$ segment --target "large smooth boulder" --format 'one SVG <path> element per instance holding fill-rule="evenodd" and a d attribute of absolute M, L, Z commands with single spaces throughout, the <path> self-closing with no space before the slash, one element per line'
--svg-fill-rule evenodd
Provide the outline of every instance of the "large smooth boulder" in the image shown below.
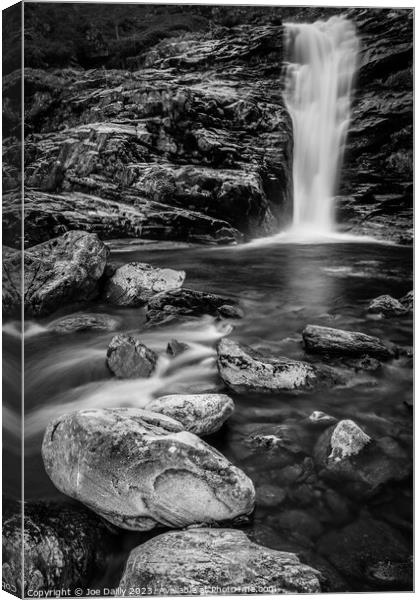
<path fill-rule="evenodd" d="M 261 354 L 248 347 L 239 344 L 228 338 L 223 338 L 220 342 L 217 349 L 218 355 L 217 359 L 220 376 L 228 387 L 237 393 L 248 392 L 276 392 L 280 390 L 292 390 L 298 388 L 312 388 L 317 382 L 318 378 L 315 368 L 308 363 L 283 357 L 268 357 Z"/>
<path fill-rule="evenodd" d="M 180 528 L 197 523 L 213 523 L 232 519 L 251 512 L 254 506 L 255 491 L 250 479 L 218 452 L 195 435 L 185 431 L 180 423 L 163 415 L 140 409 L 96 409 L 76 412 L 59 417 L 49 423 L 42 446 L 42 454 L 46 471 L 58 489 L 69 496 L 79 500 L 112 523 L 125 529 L 148 530 L 161 526 Z"/>
<path fill-rule="evenodd" d="M 119 586 L 124 589 L 134 588 L 159 589 L 166 595 L 178 594 L 193 595 L 248 594 L 257 593 L 312 593 L 321 591 L 318 571 L 300 562 L 296 554 L 274 550 L 254 543 L 241 531 L 229 529 L 195 529 L 188 531 L 179 531 L 162 534 L 135 548 L 130 554 Z"/>
<path fill-rule="evenodd" d="M 158 293 L 176 289 L 181 287 L 185 278 L 185 272 L 171 269 L 163 269 L 157 268 L 145 263 L 132 262 L 117 268 L 113 274 L 106 282 L 104 294 L 105 300 L 110 303 L 122 306 L 138 306 L 144 304 L 153 296 Z"/>
<path fill-rule="evenodd" d="M 223 424 L 230 416 L 234 410 L 234 404 L 231 398 L 224 394 L 180 394 L 178 395 L 168 395 L 153 400 L 147 405 L 147 409 L 174 418 L 182 424 L 185 430 L 198 435 L 208 435 L 218 431 Z"/>
<path fill-rule="evenodd" d="M 240 318 L 244 315 L 236 302 L 220 295 L 184 288 L 176 290 L 162 293 L 155 296 L 148 302 L 147 309 L 147 318 L 151 321 L 164 321 L 179 316 L 200 316 L 206 314 L 218 317 L 227 318 Z"/>
<path fill-rule="evenodd" d="M 70 231 L 60 237 L 55 238 L 26 250 L 24 254 L 24 301 L 25 310 L 29 315 L 42 316 L 53 312 L 65 304 L 89 300 L 97 294 L 98 281 L 103 273 L 109 251 L 97 235 L 78 231 Z M 9 255 L 6 261 L 5 270 L 14 269 L 17 253 Z M 20 289 L 20 281 L 16 281 L 15 285 Z"/>
<path fill-rule="evenodd" d="M 408 309 L 398 300 L 389 295 L 381 295 L 381 296 L 374 298 L 370 303 L 368 307 L 368 312 L 375 314 L 381 315 L 387 317 L 399 316 L 404 314 L 408 312 Z"/>
<path fill-rule="evenodd" d="M 85 588 L 91 581 L 105 570 L 107 552 L 111 551 L 115 538 L 99 517 L 81 505 L 59 502 L 24 502 L 24 553 L 23 562 L 25 589 L 22 589 L 22 508 L 20 503 L 8 500 L 3 502 L 3 581 L 7 589 L 19 595 L 27 597 L 29 591 L 34 594 L 69 588 L 73 597 L 75 588 Z"/>
<path fill-rule="evenodd" d="M 158 356 L 153 351 L 143 344 L 137 339 L 131 336 L 121 334 L 113 337 L 107 349 L 107 364 L 112 373 L 118 377 L 123 379 L 130 378 L 145 378 L 150 376 L 155 368 Z"/>
<path fill-rule="evenodd" d="M 303 340 L 305 348 L 307 352 L 343 356 L 353 356 L 358 357 L 366 355 L 385 360 L 394 357 L 396 352 L 393 346 L 384 342 L 378 338 L 363 333 L 332 328 L 328 327 L 313 325 L 307 325 L 302 333 Z"/>
<path fill-rule="evenodd" d="M 342 420 L 322 433 L 315 446 L 314 454 L 320 477 L 340 485 L 340 489 L 353 496 L 368 497 L 373 495 L 379 491 L 381 487 L 393 481 L 399 481 L 409 476 L 412 468 L 410 458 L 398 442 L 388 435 L 374 439 L 352 420 Z"/>

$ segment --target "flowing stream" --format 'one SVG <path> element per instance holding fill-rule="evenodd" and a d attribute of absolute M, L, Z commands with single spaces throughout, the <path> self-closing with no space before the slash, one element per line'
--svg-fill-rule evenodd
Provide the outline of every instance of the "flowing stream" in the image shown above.
<path fill-rule="evenodd" d="M 335 16 L 325 22 L 286 24 L 286 58 L 288 62 L 285 79 L 286 85 L 284 97 L 293 122 L 294 140 L 293 170 L 294 200 L 293 232 L 300 236 L 324 235 L 333 232 L 334 220 L 333 199 L 339 180 L 345 142 L 351 116 L 352 88 L 356 70 L 359 44 L 354 25 L 349 20 Z"/>

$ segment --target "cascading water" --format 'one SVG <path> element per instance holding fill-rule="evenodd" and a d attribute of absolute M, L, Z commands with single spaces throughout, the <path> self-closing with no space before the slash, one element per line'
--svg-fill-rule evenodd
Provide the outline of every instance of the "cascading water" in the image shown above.
<path fill-rule="evenodd" d="M 298 235 L 321 236 L 332 232 L 334 223 L 333 200 L 339 179 L 345 142 L 351 116 L 352 87 L 357 65 L 359 43 L 354 25 L 344 18 L 335 16 L 325 22 L 318 21 L 312 24 L 286 24 L 286 55 L 288 62 L 286 74 L 285 102 L 293 120 L 294 140 L 293 173 L 294 201 L 293 232 Z"/>

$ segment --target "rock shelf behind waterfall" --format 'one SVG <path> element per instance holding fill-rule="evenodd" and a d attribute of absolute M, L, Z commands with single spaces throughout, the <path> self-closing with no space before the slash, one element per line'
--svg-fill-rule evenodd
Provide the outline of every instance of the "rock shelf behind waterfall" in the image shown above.
<path fill-rule="evenodd" d="M 194 594 L 194 588 L 202 595 L 262 593 L 312 593 L 321 591 L 318 571 L 300 562 L 296 554 L 274 550 L 251 542 L 243 532 L 230 529 L 196 529 L 188 531 L 171 532 L 158 536 L 134 549 L 129 556 L 120 584 L 121 588 L 139 587 L 167 590 L 165 594 Z"/>
<path fill-rule="evenodd" d="M 44 464 L 49 477 L 61 492 L 82 502 L 115 525 L 132 530 L 149 530 L 159 526 L 180 528 L 196 523 L 212 523 L 229 520 L 250 513 L 254 508 L 255 491 L 251 480 L 222 455 L 195 435 L 185 431 L 179 422 L 163 415 L 139 409 L 98 409 L 81 411 L 61 416 L 50 423 L 45 434 L 42 449 Z"/>

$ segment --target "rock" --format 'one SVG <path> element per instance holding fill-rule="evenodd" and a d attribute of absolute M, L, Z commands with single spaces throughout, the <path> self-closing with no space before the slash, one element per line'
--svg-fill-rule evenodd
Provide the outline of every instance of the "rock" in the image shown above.
<path fill-rule="evenodd" d="M 374 579 L 378 587 L 384 589 L 388 587 L 388 582 L 380 582 L 379 563 L 385 563 L 391 572 L 403 563 L 410 563 L 411 548 L 398 531 L 383 522 L 364 516 L 341 529 L 329 532 L 322 536 L 318 543 L 318 552 L 327 558 L 349 582 L 353 580 L 360 581 L 368 578 L 372 583 Z M 412 589 L 412 581 L 407 581 L 403 583 L 400 579 L 399 584 L 405 587 L 394 587 L 392 591 L 407 591 Z M 360 587 L 356 588 L 352 588 L 360 591 Z"/>
<path fill-rule="evenodd" d="M 363 356 L 365 357 L 355 359 L 349 358 L 345 360 L 345 365 L 346 365 L 352 368 L 357 372 L 361 371 L 374 372 L 379 371 L 383 366 L 381 362 L 377 359 L 373 358 L 369 356 Z M 401 347 L 397 350 L 401 353 Z"/>
<path fill-rule="evenodd" d="M 408 310 L 412 311 L 414 307 L 414 292 L 415 291 L 411 290 L 404 296 L 399 300 L 402 305 Z"/>
<path fill-rule="evenodd" d="M 333 428 L 330 440 L 331 452 L 328 457 L 328 461 L 338 462 L 353 455 L 357 455 L 370 443 L 371 439 L 366 433 L 351 420 L 342 420 Z"/>
<path fill-rule="evenodd" d="M 228 298 L 214 294 L 184 288 L 179 290 L 171 291 L 154 296 L 148 303 L 147 308 L 147 319 L 151 321 L 163 321 L 168 318 L 174 318 L 174 316 L 200 316 L 206 314 L 220 317 L 237 318 L 241 318 L 243 312 L 228 299 Z"/>
<path fill-rule="evenodd" d="M 390 345 L 385 343 L 378 338 L 357 332 L 349 331 L 314 325 L 307 325 L 302 334 L 305 348 L 307 352 L 344 356 L 354 356 L 358 357 L 366 355 L 385 360 L 392 358 L 396 353 L 395 349 Z"/>
<path fill-rule="evenodd" d="M 152 297 L 160 292 L 176 289 L 182 286 L 185 278 L 185 272 L 171 269 L 163 269 L 155 268 L 148 264 L 142 263 L 131 262 L 116 269 L 114 273 L 106 282 L 104 294 L 105 300 L 113 304 L 124 306 L 138 306 L 145 303 Z"/>
<path fill-rule="evenodd" d="M 350 420 L 344 420 L 323 432 L 315 447 L 314 454 L 320 477 L 340 485 L 340 491 L 356 497 L 369 497 L 373 495 L 383 486 L 393 481 L 402 480 L 410 475 L 411 469 L 409 457 L 400 445 L 390 437 L 385 436 L 374 440 L 364 432 L 357 424 Z"/>
<path fill-rule="evenodd" d="M 320 586 L 317 571 L 301 563 L 295 554 L 270 549 L 251 542 L 244 533 L 238 530 L 220 529 L 197 529 L 188 531 L 172 532 L 160 535 L 136 548 L 131 552 L 119 586 L 125 588 L 136 587 L 146 587 L 164 589 L 167 594 L 178 593 L 181 588 L 185 594 L 201 593 L 206 595 L 264 593 L 297 593 L 320 592 Z"/>
<path fill-rule="evenodd" d="M 150 376 L 155 368 L 157 360 L 157 356 L 153 351 L 136 339 L 131 336 L 123 335 L 117 335 L 112 338 L 107 350 L 107 364 L 112 373 L 118 377 L 123 379 L 130 378 L 145 378 Z"/>
<path fill-rule="evenodd" d="M 79 314 L 74 314 L 54 321 L 48 325 L 48 329 L 57 333 L 71 333 L 79 331 L 88 331 L 92 330 L 107 331 L 111 331 L 117 329 L 120 324 L 119 320 L 107 314 L 97 314 L 81 313 Z"/>
<path fill-rule="evenodd" d="M 327 427 L 336 423 L 337 423 L 337 419 L 333 416 L 329 415 L 322 411 L 313 411 L 305 421 L 309 425 L 315 427 Z"/>
<path fill-rule="evenodd" d="M 78 231 L 70 231 L 64 235 L 33 247 L 24 251 L 24 302 L 25 310 L 28 315 L 43 316 L 51 313 L 66 304 L 90 300 L 98 293 L 97 286 L 105 267 L 109 250 L 99 239 L 96 234 L 86 233 Z M 19 254 L 10 253 L 5 260 L 4 270 L 9 273 L 16 272 L 16 262 L 20 259 Z M 9 280 L 14 288 L 15 298 L 19 298 L 20 283 L 12 278 Z M 9 290 L 8 296 L 13 293 Z M 13 303 L 9 301 L 8 306 Z"/>
<path fill-rule="evenodd" d="M 255 494 L 252 482 L 242 471 L 234 466 L 223 456 L 195 435 L 184 431 L 180 423 L 166 416 L 139 409 L 99 409 L 81 411 L 61 416 L 50 423 L 46 431 L 42 447 L 42 455 L 47 473 L 59 490 L 71 497 L 79 500 L 112 523 L 125 529 L 138 530 L 149 530 L 160 526 L 180 528 L 193 524 L 223 522 L 249 513 L 253 510 Z"/>
<path fill-rule="evenodd" d="M 223 394 L 194 394 L 188 395 L 181 394 L 177 395 L 168 395 L 153 400 L 147 404 L 147 410 L 163 414 L 180 422 L 185 430 L 200 436 L 203 435 L 209 435 L 218 431 L 225 421 L 230 417 L 234 410 L 234 404 L 230 397 Z"/>
<path fill-rule="evenodd" d="M 179 341 L 175 339 L 172 339 L 168 344 L 167 348 L 167 352 L 170 356 L 174 357 L 178 356 L 186 351 L 190 348 L 188 344 Z"/>
<path fill-rule="evenodd" d="M 317 375 L 314 367 L 308 363 L 282 357 L 276 358 L 264 356 L 250 348 L 239 344 L 228 338 L 223 338 L 218 345 L 218 367 L 220 375 L 227 386 L 234 391 L 240 393 L 251 391 L 268 393 L 286 389 L 290 390 L 298 388 L 312 388 L 317 382 Z"/>
<path fill-rule="evenodd" d="M 3 245 L 2 250 L 2 311 L 4 316 L 15 316 L 21 319 L 21 312 L 22 296 L 21 292 L 22 270 L 22 259 L 21 252 Z"/>
<path fill-rule="evenodd" d="M 115 541 L 109 530 L 96 515 L 82 506 L 59 502 L 24 502 L 24 559 L 23 563 L 25 588 L 22 591 L 22 514 L 20 502 L 6 501 L 3 505 L 3 583 L 20 596 L 41 595 L 52 590 L 70 589 L 69 595 L 73 596 L 76 588 L 84 588 L 95 578 L 100 576 L 105 569 L 107 552 L 110 552 Z"/>
<path fill-rule="evenodd" d="M 367 569 L 367 577 L 375 587 L 381 589 L 413 591 L 413 564 L 412 557 L 410 557 L 406 560 L 401 562 L 393 562 L 382 560 L 377 562 Z"/>
<path fill-rule="evenodd" d="M 387 295 L 381 295 L 371 301 L 368 307 L 368 312 L 381 315 L 386 317 L 399 316 L 406 313 L 408 311 L 401 302 L 391 296 Z"/>

